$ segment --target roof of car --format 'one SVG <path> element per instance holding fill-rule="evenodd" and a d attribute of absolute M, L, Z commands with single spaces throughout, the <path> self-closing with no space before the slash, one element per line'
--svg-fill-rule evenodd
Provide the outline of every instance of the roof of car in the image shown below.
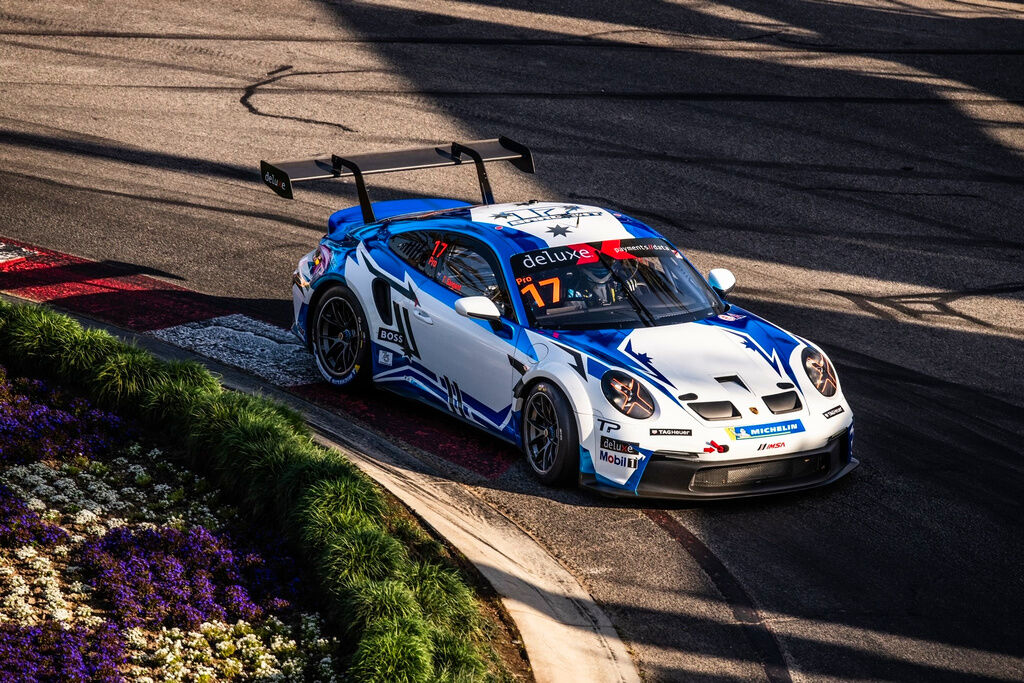
<path fill-rule="evenodd" d="M 501 244 L 506 255 L 543 248 L 643 237 L 662 237 L 648 226 L 626 215 L 598 207 L 558 202 L 536 201 L 475 206 L 456 200 L 437 198 L 375 202 L 373 208 L 377 219 L 388 223 L 393 233 L 408 229 L 459 229 L 475 235 L 496 246 Z M 360 207 L 356 206 L 336 212 L 330 217 L 328 235 L 337 240 L 350 230 L 363 225 Z"/>

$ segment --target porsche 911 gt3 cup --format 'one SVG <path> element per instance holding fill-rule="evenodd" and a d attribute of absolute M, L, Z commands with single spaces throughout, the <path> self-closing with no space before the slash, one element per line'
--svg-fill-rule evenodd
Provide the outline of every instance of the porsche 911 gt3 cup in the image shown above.
<path fill-rule="evenodd" d="M 336 385 L 374 384 L 434 405 L 521 448 L 529 466 L 543 482 L 554 485 L 577 483 L 608 494 L 690 499 L 749 496 L 823 485 L 843 476 L 859 464 L 852 456 L 853 418 L 830 360 L 818 347 L 730 303 L 725 299 L 736 281 L 728 270 L 716 269 L 705 279 L 676 247 L 649 226 L 612 209 L 557 202 L 494 203 L 484 164 L 502 160 L 533 173 L 530 150 L 506 137 L 413 150 L 260 164 L 263 180 L 279 194 L 290 199 L 294 182 L 350 176 L 355 182 L 361 205 L 333 213 L 318 248 L 300 260 L 293 279 L 294 333 L 307 344 L 324 379 Z M 452 199 L 419 199 L 370 203 L 364 181 L 365 174 L 474 163 L 484 200 L 476 206 Z"/>

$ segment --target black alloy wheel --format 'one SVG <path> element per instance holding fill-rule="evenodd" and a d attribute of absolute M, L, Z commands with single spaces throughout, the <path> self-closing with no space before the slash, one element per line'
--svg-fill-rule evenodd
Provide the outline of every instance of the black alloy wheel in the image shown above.
<path fill-rule="evenodd" d="M 348 288 L 342 285 L 335 285 L 323 294 L 318 301 L 310 328 L 312 349 L 317 367 L 326 380 L 336 385 L 347 385 L 364 382 L 370 374 L 369 351 L 370 347 L 366 319 L 358 300 Z"/>
<path fill-rule="evenodd" d="M 540 382 L 532 388 L 524 402 L 522 417 L 523 450 L 528 464 L 536 476 L 543 482 L 550 485 L 568 485 L 577 481 L 579 472 L 579 444 L 575 418 L 568 407 L 568 401 L 558 388 L 547 382 Z"/>

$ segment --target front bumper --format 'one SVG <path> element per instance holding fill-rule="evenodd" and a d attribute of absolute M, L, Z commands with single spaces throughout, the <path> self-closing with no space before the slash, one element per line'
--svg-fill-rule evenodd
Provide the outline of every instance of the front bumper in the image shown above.
<path fill-rule="evenodd" d="M 834 436 L 824 447 L 801 452 L 764 457 L 712 461 L 682 458 L 676 455 L 655 453 L 645 470 L 635 493 L 598 482 L 594 474 L 581 474 L 580 481 L 581 486 L 612 496 L 697 500 L 714 500 L 757 496 L 818 487 L 834 482 L 857 467 L 860 462 L 852 457 L 848 429 Z"/>

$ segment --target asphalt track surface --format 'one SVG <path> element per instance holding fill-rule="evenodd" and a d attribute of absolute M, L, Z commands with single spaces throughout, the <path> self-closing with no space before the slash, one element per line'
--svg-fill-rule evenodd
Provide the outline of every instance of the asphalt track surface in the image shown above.
<path fill-rule="evenodd" d="M 617 207 L 663 230 L 702 267 L 729 266 L 740 279 L 735 301 L 828 349 L 856 414 L 859 471 L 825 490 L 736 503 L 691 505 L 626 502 L 541 487 L 496 443 L 492 470 L 443 464 L 453 479 L 477 487 L 549 548 L 605 606 L 649 680 L 1024 680 L 1024 534 L 1022 530 L 1024 387 L 1024 5 L 1018 2 L 875 1 L 513 2 L 414 0 L 323 3 L 142 2 L 0 3 L 0 235 L 97 260 L 118 271 L 149 274 L 286 325 L 291 267 L 318 239 L 329 211 L 354 203 L 346 183 L 299 186 L 295 203 L 282 201 L 258 182 L 256 161 L 317 153 L 369 151 L 504 134 L 531 145 L 539 161 L 536 177 L 497 167 L 491 177 L 498 199 L 553 198 Z M 426 195 L 475 198 L 475 178 L 469 168 L 373 178 L 375 200 Z"/>

